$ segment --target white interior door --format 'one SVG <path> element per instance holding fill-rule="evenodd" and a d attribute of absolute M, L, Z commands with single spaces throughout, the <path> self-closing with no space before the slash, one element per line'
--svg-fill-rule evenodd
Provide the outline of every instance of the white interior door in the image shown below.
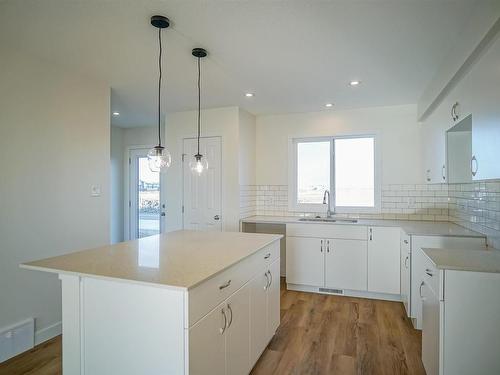
<path fill-rule="evenodd" d="M 208 166 L 208 170 L 199 175 L 192 173 L 189 167 L 189 162 L 193 155 L 197 154 L 197 142 L 196 138 L 183 140 L 183 152 L 184 156 L 183 160 L 183 223 L 184 229 L 212 231 L 222 231 L 221 198 L 221 137 L 208 137 L 200 139 L 200 153 L 207 158 Z"/>
<path fill-rule="evenodd" d="M 152 172 L 149 167 L 147 155 L 148 149 L 131 149 L 129 152 L 129 233 L 128 239 L 135 239 L 149 236 L 159 234 L 163 225 L 162 220 L 164 217 L 164 207 L 161 203 L 161 180 L 159 172 Z"/>

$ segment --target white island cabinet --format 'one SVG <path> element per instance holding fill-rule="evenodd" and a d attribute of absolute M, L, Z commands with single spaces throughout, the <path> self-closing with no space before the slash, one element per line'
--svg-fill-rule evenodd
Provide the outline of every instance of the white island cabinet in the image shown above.
<path fill-rule="evenodd" d="M 280 318 L 279 235 L 218 232 L 179 231 L 74 253 L 20 265 L 24 268 L 59 274 L 62 284 L 63 367 L 64 374 L 94 375 L 115 374 L 248 374 L 277 330 Z"/>

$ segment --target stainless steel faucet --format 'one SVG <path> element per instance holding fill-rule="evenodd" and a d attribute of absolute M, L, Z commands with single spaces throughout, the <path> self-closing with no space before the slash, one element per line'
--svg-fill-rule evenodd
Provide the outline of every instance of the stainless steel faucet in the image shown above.
<path fill-rule="evenodd" d="M 329 190 L 325 190 L 323 200 L 323 204 L 327 204 L 327 213 L 326 211 L 327 218 L 331 218 L 334 213 L 334 211 L 332 211 L 331 206 L 330 192 Z M 328 202 L 327 199 L 327 195 L 328 197 Z"/>

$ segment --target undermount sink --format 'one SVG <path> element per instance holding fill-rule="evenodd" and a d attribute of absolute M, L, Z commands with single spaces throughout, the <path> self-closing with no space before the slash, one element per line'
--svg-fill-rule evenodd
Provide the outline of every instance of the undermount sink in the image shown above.
<path fill-rule="evenodd" d="M 329 218 L 323 217 L 325 218 L 319 217 L 303 217 L 299 219 L 299 221 L 318 222 L 335 222 L 356 223 L 359 221 L 356 219 L 351 219 L 333 218 Z"/>

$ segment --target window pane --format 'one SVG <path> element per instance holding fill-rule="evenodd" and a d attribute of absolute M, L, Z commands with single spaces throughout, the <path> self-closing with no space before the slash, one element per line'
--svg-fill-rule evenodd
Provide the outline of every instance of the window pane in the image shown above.
<path fill-rule="evenodd" d="M 322 204 L 324 191 L 330 189 L 330 142 L 325 141 L 319 142 L 301 142 L 297 143 L 297 203 L 302 204 Z"/>
<path fill-rule="evenodd" d="M 350 139 L 335 139 L 335 180 L 336 206 L 353 207 L 374 207 L 375 194 L 374 185 L 374 138 L 352 138 Z"/>

